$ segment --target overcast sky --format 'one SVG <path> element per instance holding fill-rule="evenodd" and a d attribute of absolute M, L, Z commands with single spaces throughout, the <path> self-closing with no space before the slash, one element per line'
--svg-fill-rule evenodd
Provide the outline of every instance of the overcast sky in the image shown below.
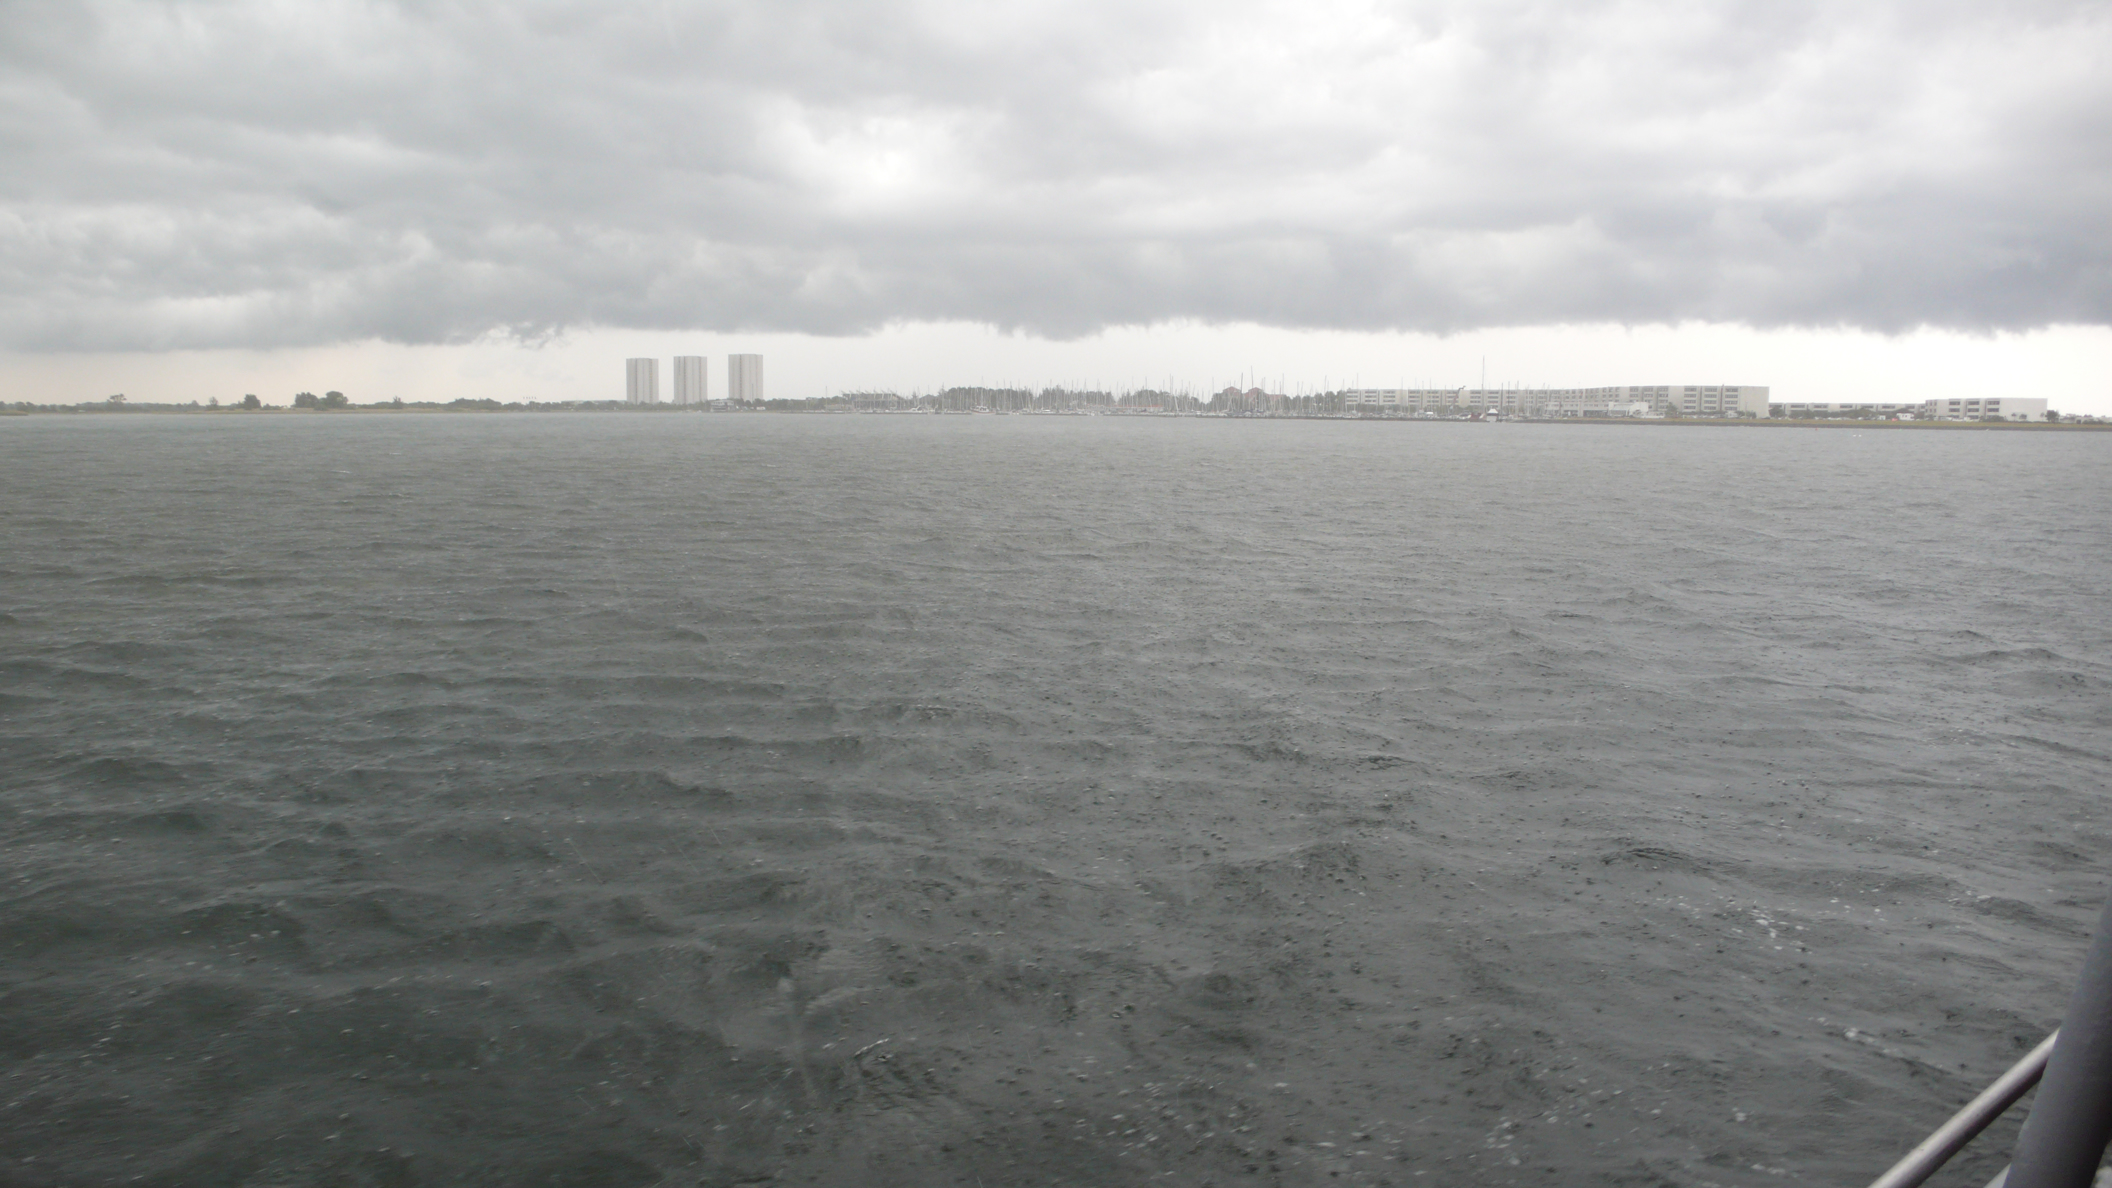
<path fill-rule="evenodd" d="M 421 344 L 615 342 L 622 332 L 860 337 L 924 324 L 965 327 L 960 343 L 1080 343 L 1079 370 L 1110 328 L 1168 326 L 1363 335 L 1366 342 L 1442 342 L 1459 333 L 1687 324 L 1736 330 L 1757 342 L 1953 340 L 2027 345 L 2065 334 L 2098 345 L 2097 389 L 2112 306 L 2112 7 L 2102 3 L 1856 2 L 1506 3 L 794 0 L 697 4 L 265 2 L 9 3 L 0 12 L 0 374 L 22 377 L 142 352 L 215 352 L 222 365 L 263 352 L 393 351 Z M 1650 376 L 1513 376 L 1557 382 L 1684 382 Z"/>

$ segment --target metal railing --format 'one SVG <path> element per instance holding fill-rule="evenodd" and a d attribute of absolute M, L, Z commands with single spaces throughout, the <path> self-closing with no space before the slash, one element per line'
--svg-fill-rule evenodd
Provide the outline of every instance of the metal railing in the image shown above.
<path fill-rule="evenodd" d="M 2112 899 L 2106 902 L 2059 1029 L 1870 1186 L 1874 1188 L 1915 1188 L 2036 1083 L 2044 1082 L 2020 1133 L 2011 1164 L 1987 1188 L 2090 1188 L 2112 1134 Z"/>
<path fill-rule="evenodd" d="M 2040 1081 L 2059 1034 L 2056 1030 L 1871 1184 L 1869 1188 L 1917 1188 Z M 2006 1177 L 2006 1170 L 1997 1182 Z"/>

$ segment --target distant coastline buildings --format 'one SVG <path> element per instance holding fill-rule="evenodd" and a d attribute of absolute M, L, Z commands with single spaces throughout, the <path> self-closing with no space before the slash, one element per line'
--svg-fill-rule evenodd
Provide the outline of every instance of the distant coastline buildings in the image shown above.
<path fill-rule="evenodd" d="M 743 411 L 847 413 L 949 413 L 1317 418 L 1371 420 L 1707 420 L 1781 424 L 1911 422 L 2019 426 L 2032 423 L 2112 430 L 2112 415 L 2066 414 L 2050 409 L 2047 397 L 1990 396 L 1858 401 L 1771 401 L 1766 387 L 1722 385 L 1642 385 L 1568 389 L 1336 389 L 1288 394 L 1232 386 L 1206 396 L 1190 391 L 1048 387 L 952 387 L 930 392 L 856 390 L 806 397 L 763 399 L 760 355 L 741 355 L 728 359 L 728 386 L 744 398 L 710 400 L 705 356 L 676 356 L 672 373 L 672 407 L 691 411 L 735 407 Z M 292 404 L 296 413 L 347 411 L 584 411 L 617 408 L 663 408 L 655 358 L 626 359 L 626 398 L 502 403 L 496 399 L 463 397 L 446 402 L 393 400 L 355 404 L 339 392 L 295 394 Z M 0 415 L 26 415 L 33 412 L 169 412 L 268 411 L 274 408 L 251 394 L 236 404 L 149 404 L 119 396 L 67 405 L 0 401 Z"/>
<path fill-rule="evenodd" d="M 703 356 L 675 356 L 672 362 L 672 402 L 678 406 L 701 405 L 708 403 L 708 385 L 707 358 Z"/>
<path fill-rule="evenodd" d="M 728 356 L 728 398 L 737 402 L 759 402 L 764 399 L 763 358 L 760 354 L 736 354 Z"/>
<path fill-rule="evenodd" d="M 671 369 L 671 403 L 676 406 L 704 408 L 711 405 L 708 377 L 708 356 L 674 356 Z M 764 400 L 763 357 L 759 354 L 736 354 L 727 356 L 727 399 L 739 403 L 760 403 Z M 653 405 L 659 403 L 657 380 L 657 358 L 633 358 L 626 361 L 626 403 L 632 405 Z"/>
<path fill-rule="evenodd" d="M 1791 402 L 1770 404 L 1770 415 L 1791 419 L 1880 418 L 1904 417 L 1920 420 L 1972 421 L 2001 420 L 2043 421 L 2048 419 L 2048 399 L 2041 397 L 1987 397 L 1983 398 L 1940 398 L 1901 402 Z"/>
<path fill-rule="evenodd" d="M 631 358 L 626 361 L 626 403 L 634 405 L 650 405 L 659 403 L 657 380 L 658 372 L 658 360 L 653 358 Z"/>
<path fill-rule="evenodd" d="M 1565 389 L 1353 389 L 1342 394 L 1350 410 L 1446 415 L 1495 412 L 1521 417 L 1768 417 L 1769 389 L 1763 386 L 1717 385 L 1645 385 Z"/>
<path fill-rule="evenodd" d="M 1127 391 L 962 387 L 906 396 L 892 391 L 850 391 L 828 398 L 809 398 L 803 406 L 818 411 L 862 412 L 1137 414 L 1266 417 L 1485 419 L 1489 417 L 1532 419 L 1860 419 L 2002 422 L 2072 420 L 2047 411 L 2045 398 L 1993 397 L 1857 403 L 1784 403 L 1771 401 L 1768 387 L 1745 385 L 1628 385 L 1569 389 L 1478 388 L 1418 389 L 1347 389 L 1290 395 L 1253 388 L 1228 387 L 1207 397 L 1141 388 Z"/>
<path fill-rule="evenodd" d="M 1767 386 L 1720 384 L 1621 385 L 1583 388 L 1354 388 L 1290 395 L 1230 387 L 1208 396 L 1144 389 L 1120 392 L 1059 389 L 957 388 L 906 397 L 893 392 L 863 391 L 772 402 L 766 400 L 762 354 L 745 353 L 726 356 L 726 387 L 717 405 L 856 412 L 978 412 L 1153 413 L 1174 415 L 1569 419 L 1639 418 L 1718 419 L 1877 419 L 1984 422 L 2053 420 L 2044 397 L 1996 397 L 1850 402 L 1773 402 Z M 706 355 L 672 357 L 671 403 L 677 407 L 712 408 Z M 626 404 L 659 405 L 658 359 L 634 358 L 626 361 Z"/>

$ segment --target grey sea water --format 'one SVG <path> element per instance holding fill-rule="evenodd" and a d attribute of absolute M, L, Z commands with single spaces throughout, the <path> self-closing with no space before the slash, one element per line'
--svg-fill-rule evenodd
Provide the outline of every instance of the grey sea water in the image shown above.
<path fill-rule="evenodd" d="M 2112 439 L 2100 435 L 982 417 L 228 415 L 0 420 L 0 1060 L 0 1183 L 208 1185 L 1732 1185 L 1864 1182 L 2053 1026 L 2107 883 Z M 1944 1182 L 1979 1185 L 2003 1160 L 2000 1133 Z"/>

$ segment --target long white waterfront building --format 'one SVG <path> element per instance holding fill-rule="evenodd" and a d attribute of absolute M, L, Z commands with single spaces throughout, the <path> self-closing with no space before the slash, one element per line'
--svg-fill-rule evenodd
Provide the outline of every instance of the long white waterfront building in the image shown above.
<path fill-rule="evenodd" d="M 1812 419 L 1874 417 L 1887 419 L 1898 417 L 1922 420 L 1980 421 L 1988 420 L 2029 421 L 2045 420 L 2049 403 L 2044 397 L 1983 397 L 1979 398 L 1940 398 L 1898 401 L 1798 402 L 1771 404 L 1771 415 L 1791 419 Z"/>
<path fill-rule="evenodd" d="M 1402 413 L 1456 415 L 1495 412 L 1518 416 L 1547 417 L 1645 417 L 1675 415 L 1686 417 L 1767 417 L 1769 410 L 1767 386 L 1714 385 L 1657 385 L 1559 389 L 1357 389 L 1343 393 L 1349 408 Z"/>

